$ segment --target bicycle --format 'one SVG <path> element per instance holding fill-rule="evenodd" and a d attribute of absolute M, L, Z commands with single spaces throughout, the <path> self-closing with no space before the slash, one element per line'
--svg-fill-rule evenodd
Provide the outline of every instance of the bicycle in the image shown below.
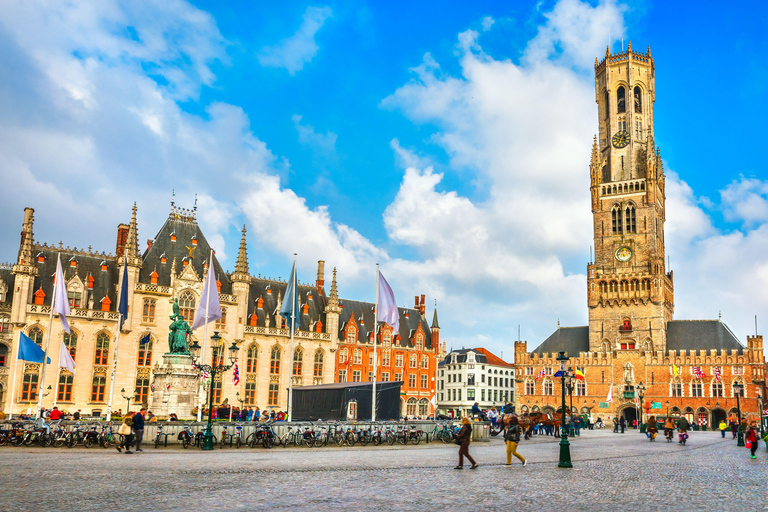
<path fill-rule="evenodd" d="M 19 446 L 23 443 L 26 430 L 23 423 L 19 422 L 13 422 L 10 429 L 0 432 L 0 445 L 9 444 L 12 446 Z"/>
<path fill-rule="evenodd" d="M 184 449 L 188 448 L 191 444 L 196 443 L 196 438 L 194 435 L 190 425 L 189 424 L 185 424 L 182 429 L 179 433 L 177 439 L 180 440 Z"/>
<path fill-rule="evenodd" d="M 163 438 L 162 443 L 164 447 L 167 447 L 168 440 L 168 436 L 173 434 L 169 432 L 163 432 L 163 425 L 159 423 L 157 425 L 157 431 L 154 442 L 154 447 L 157 448 L 161 443 L 161 435 Z"/>
<path fill-rule="evenodd" d="M 286 431 L 278 440 L 276 444 L 285 447 L 289 444 L 293 444 L 294 446 L 298 446 L 302 437 L 300 429 L 294 432 L 293 427 L 289 425 L 286 427 Z"/>

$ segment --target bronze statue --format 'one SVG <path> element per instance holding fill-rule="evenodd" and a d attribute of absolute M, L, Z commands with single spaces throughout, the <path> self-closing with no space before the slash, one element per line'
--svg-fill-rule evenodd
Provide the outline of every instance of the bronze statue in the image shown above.
<path fill-rule="evenodd" d="M 169 318 L 173 321 L 169 327 L 169 354 L 191 355 L 188 349 L 188 338 L 191 334 L 191 329 L 180 313 L 180 310 L 177 299 L 173 305 L 173 315 Z"/>

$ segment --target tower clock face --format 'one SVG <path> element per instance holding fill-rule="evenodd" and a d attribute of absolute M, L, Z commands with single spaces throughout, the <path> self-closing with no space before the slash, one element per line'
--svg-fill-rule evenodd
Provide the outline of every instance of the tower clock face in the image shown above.
<path fill-rule="evenodd" d="M 630 259 L 632 255 L 632 250 L 628 247 L 625 246 L 618 249 L 615 254 L 616 259 L 622 262 L 626 262 Z"/>
<path fill-rule="evenodd" d="M 630 140 L 630 136 L 629 132 L 623 130 L 616 133 L 612 138 L 612 143 L 614 147 L 619 148 L 624 148 L 629 144 Z"/>

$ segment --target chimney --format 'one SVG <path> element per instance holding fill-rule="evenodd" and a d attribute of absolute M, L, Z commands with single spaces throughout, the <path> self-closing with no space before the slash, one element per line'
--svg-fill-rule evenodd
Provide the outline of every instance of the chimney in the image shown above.
<path fill-rule="evenodd" d="M 423 293 L 420 298 L 420 303 L 419 310 L 421 315 L 424 316 L 425 316 L 425 296 Z"/>
<path fill-rule="evenodd" d="M 419 297 L 417 294 L 415 297 L 415 302 L 414 309 L 418 310 L 420 309 L 419 302 Z"/>
<path fill-rule="evenodd" d="M 317 273 L 316 286 L 320 294 L 324 294 L 324 260 L 318 260 L 318 269 Z"/>
<path fill-rule="evenodd" d="M 119 224 L 117 230 L 116 253 L 117 258 L 124 256 L 125 249 L 128 239 L 129 229 L 129 225 L 125 224 Z"/>

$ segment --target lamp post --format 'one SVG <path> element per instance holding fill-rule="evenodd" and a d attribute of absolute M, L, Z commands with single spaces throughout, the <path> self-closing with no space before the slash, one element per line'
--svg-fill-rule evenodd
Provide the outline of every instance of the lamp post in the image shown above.
<path fill-rule="evenodd" d="M 732 385 L 737 400 L 738 422 L 738 431 L 737 446 L 745 446 L 742 425 L 742 419 L 740 407 L 740 403 L 739 399 L 742 392 L 744 388 L 744 385 L 738 382 L 737 382 Z"/>
<path fill-rule="evenodd" d="M 573 466 L 571 461 L 569 441 L 567 432 L 565 428 L 561 428 L 560 454 L 558 467 L 563 468 L 572 468 Z M 566 378 L 565 371 L 564 369 L 561 378 L 562 408 L 564 414 L 566 405 L 565 400 L 565 382 Z M 562 366 L 569 360 L 564 351 L 560 351 L 556 360 L 560 362 Z"/>
<path fill-rule="evenodd" d="M 239 349 L 234 342 L 229 348 L 230 365 L 216 364 L 197 364 L 197 359 L 200 353 L 201 347 L 195 340 L 195 343 L 189 347 L 190 352 L 197 367 L 202 372 L 207 372 L 210 374 L 209 397 L 209 412 L 207 426 L 204 435 L 202 450 L 213 450 L 212 414 L 213 402 L 213 385 L 216 375 L 221 374 L 232 367 L 237 358 L 237 354 Z M 213 361 L 217 361 L 217 351 L 223 349 L 222 339 L 216 330 L 211 338 L 213 351 Z"/>
<path fill-rule="evenodd" d="M 127 406 L 126 413 L 129 412 L 130 408 L 130 402 L 133 397 L 130 395 L 126 396 L 125 394 L 125 390 L 123 387 L 121 390 L 121 395 L 127 402 Z M 134 392 L 135 394 L 138 390 L 138 387 Z"/>
<path fill-rule="evenodd" d="M 639 401 L 639 414 L 638 412 L 640 423 L 640 433 L 645 433 L 646 430 L 643 422 L 642 415 L 643 402 L 644 396 L 644 392 L 646 388 L 642 382 L 637 386 L 637 390 Z"/>
<path fill-rule="evenodd" d="M 666 416 L 669 417 L 669 401 L 666 401 L 667 411 Z"/>
<path fill-rule="evenodd" d="M 758 416 L 760 420 L 760 428 L 761 438 L 765 436 L 763 425 L 763 420 L 764 404 L 763 399 L 760 388 L 758 386 L 757 391 L 757 397 L 759 408 Z"/>
<path fill-rule="evenodd" d="M 573 400 L 574 380 L 571 367 L 569 369 L 569 373 L 566 385 L 569 393 L 570 399 L 570 407 L 568 415 L 570 419 L 569 424 L 569 435 L 574 438 L 575 434 L 575 431 L 573 413 Z"/>
<path fill-rule="evenodd" d="M 244 399 L 240 399 L 240 395 L 239 391 L 237 392 L 236 393 L 236 400 L 241 403 L 241 407 L 240 409 L 242 412 L 244 404 L 245 400 Z"/>

